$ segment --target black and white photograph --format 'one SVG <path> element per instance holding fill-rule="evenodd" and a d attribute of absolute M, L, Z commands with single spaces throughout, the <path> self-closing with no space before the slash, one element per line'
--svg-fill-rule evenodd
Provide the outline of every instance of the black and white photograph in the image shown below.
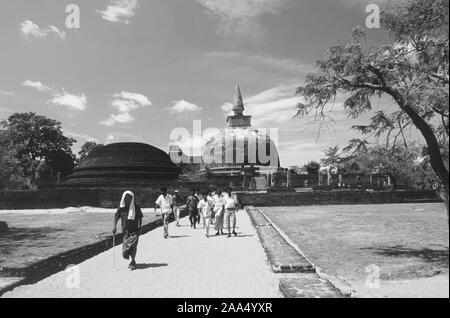
<path fill-rule="evenodd" d="M 449 0 L 13 0 L 0 0 L 0 298 L 7 299 L 158 299 L 166 314 L 193 313 L 203 316 L 231 313 L 280 314 L 282 309 L 297 308 L 304 301 L 320 298 L 354 299 L 449 298 Z"/>

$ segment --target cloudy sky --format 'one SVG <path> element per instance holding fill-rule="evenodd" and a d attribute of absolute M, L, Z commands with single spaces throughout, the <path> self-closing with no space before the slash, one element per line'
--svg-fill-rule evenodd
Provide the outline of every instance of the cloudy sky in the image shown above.
<path fill-rule="evenodd" d="M 124 141 L 147 142 L 167 151 L 172 128 L 183 127 L 192 132 L 193 120 L 200 120 L 204 129 L 211 127 L 221 128 L 225 126 L 226 112 L 233 97 L 235 86 L 240 85 L 246 104 L 246 113 L 253 116 L 254 127 L 279 128 L 279 150 L 283 166 L 302 164 L 309 160 L 321 158 L 323 148 L 338 144 L 343 145 L 356 134 L 349 129 L 350 125 L 365 123 L 366 117 L 356 121 L 346 119 L 337 100 L 334 114 L 335 122 L 332 129 L 319 132 L 317 128 L 307 125 L 307 120 L 294 119 L 295 105 L 301 99 L 295 96 L 295 87 L 303 84 L 306 73 L 311 71 L 314 63 L 331 46 L 348 39 L 352 29 L 359 24 L 363 25 L 366 17 L 365 6 L 369 1 L 345 0 L 100 0 L 95 1 L 81 0 L 64 1 L 58 0 L 0 0 L 0 120 L 13 112 L 31 111 L 62 121 L 65 133 L 79 141 L 74 150 L 87 140 L 105 143 Z M 80 29 L 66 28 L 66 6 L 72 3 L 80 7 Z M 376 39 L 379 31 L 371 31 Z"/>

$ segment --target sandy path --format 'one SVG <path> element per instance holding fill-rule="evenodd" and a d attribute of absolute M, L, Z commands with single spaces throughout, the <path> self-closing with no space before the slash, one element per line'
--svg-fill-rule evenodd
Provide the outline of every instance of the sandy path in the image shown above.
<path fill-rule="evenodd" d="M 256 298 L 265 297 L 282 297 L 278 290 L 278 279 L 268 266 L 265 254 L 248 216 L 243 210 L 238 213 L 239 236 L 235 238 L 217 237 L 205 238 L 203 230 L 199 229 L 195 230 L 191 229 L 186 218 L 182 220 L 182 227 L 170 226 L 171 239 L 163 240 L 161 228 L 153 231 L 142 237 L 138 249 L 138 263 L 143 264 L 141 269 L 131 272 L 127 269 L 128 263 L 120 257 L 120 247 L 116 247 L 116 270 L 112 270 L 112 249 L 80 264 L 79 269 L 80 285 L 78 289 L 66 287 L 66 279 L 74 274 L 61 272 L 33 285 L 19 287 L 3 296 L 6 297 L 172 297 L 176 298 L 189 297 L 211 297 L 215 298 L 228 297 Z"/>

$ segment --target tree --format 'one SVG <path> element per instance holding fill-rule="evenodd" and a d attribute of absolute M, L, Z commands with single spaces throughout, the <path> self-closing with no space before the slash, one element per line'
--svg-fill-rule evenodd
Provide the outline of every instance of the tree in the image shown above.
<path fill-rule="evenodd" d="M 327 167 L 333 168 L 334 169 L 338 169 L 340 165 L 343 161 L 346 158 L 344 158 L 339 154 L 340 150 L 339 146 L 335 145 L 337 146 L 327 148 L 323 151 L 324 153 L 324 158 L 322 158 L 320 162 L 322 166 Z"/>
<path fill-rule="evenodd" d="M 440 183 L 448 213 L 449 187 L 449 176 L 448 163 L 445 158 L 445 148 L 448 143 L 449 133 L 449 4 L 447 0 L 414 0 L 382 14 L 382 23 L 392 42 L 378 47 L 367 47 L 366 32 L 360 28 L 356 28 L 353 33 L 353 41 L 330 48 L 323 59 L 317 62 L 318 71 L 307 75 L 305 86 L 297 88 L 297 93 L 304 96 L 306 102 L 297 105 L 298 111 L 297 116 L 304 116 L 315 110 L 323 119 L 326 107 L 330 107 L 337 96 L 348 95 L 344 107 L 350 117 L 356 118 L 372 109 L 371 99 L 375 97 L 388 96 L 395 102 L 397 109 L 390 113 L 380 112 L 373 117 L 369 126 L 361 126 L 356 128 L 365 133 L 374 133 L 380 135 L 386 133 L 397 134 L 404 139 L 403 129 L 411 125 L 418 129 L 426 141 L 429 162 Z"/>
<path fill-rule="evenodd" d="M 290 166 L 289 169 L 291 171 L 295 174 L 305 174 L 306 172 L 305 168 L 304 166 L 294 165 L 292 166 Z"/>
<path fill-rule="evenodd" d="M 6 131 L 0 129 L 0 190 L 20 188 L 26 184 L 23 171 L 20 165 L 20 163 L 16 156 L 17 151 L 12 144 L 10 139 Z"/>
<path fill-rule="evenodd" d="M 34 160 L 43 159 L 54 153 L 57 153 L 62 151 L 71 154 L 71 147 L 76 140 L 67 137 L 62 133 L 61 123 L 55 120 L 42 116 L 31 113 L 16 113 L 10 116 L 6 125 L 6 129 L 10 131 L 14 144 L 21 145 L 21 150 L 19 156 L 27 155 Z"/>
<path fill-rule="evenodd" d="M 80 162 L 83 160 L 94 150 L 104 146 L 103 144 L 97 144 L 96 142 L 90 141 L 88 141 L 82 145 L 80 150 L 78 153 L 79 156 L 78 161 Z"/>
<path fill-rule="evenodd" d="M 410 148 L 403 147 L 387 148 L 383 145 L 377 145 L 372 147 L 365 152 L 360 152 L 352 159 L 359 164 L 358 165 L 362 172 L 368 175 L 371 174 L 380 174 L 389 176 L 391 180 L 393 188 L 398 189 L 399 181 L 403 181 L 404 184 L 412 185 L 414 178 L 416 162 L 419 156 L 419 153 Z"/>
<path fill-rule="evenodd" d="M 53 152 L 47 156 L 45 162 L 51 169 L 53 174 L 54 172 L 59 173 L 64 177 L 69 175 L 73 170 L 75 166 L 75 155 L 64 151 L 57 151 Z"/>
<path fill-rule="evenodd" d="M 61 123 L 52 119 L 32 113 L 15 113 L 9 117 L 7 121 L 4 125 L 4 130 L 8 137 L 10 143 L 15 149 L 15 155 L 22 170 L 24 175 L 28 180 L 29 185 L 33 184 L 39 167 L 43 162 L 50 167 L 51 175 L 55 174 L 59 172 L 63 175 L 70 173 L 73 169 L 75 157 L 72 152 L 71 147 L 76 140 L 67 137 L 62 133 Z"/>
<path fill-rule="evenodd" d="M 319 172 L 321 167 L 319 163 L 315 161 L 311 161 L 304 165 L 304 167 L 305 169 L 309 175 L 316 176 Z"/>

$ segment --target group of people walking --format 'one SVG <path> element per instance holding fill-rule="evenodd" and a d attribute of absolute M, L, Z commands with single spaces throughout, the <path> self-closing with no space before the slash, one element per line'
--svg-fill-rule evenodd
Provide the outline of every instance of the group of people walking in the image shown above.
<path fill-rule="evenodd" d="M 236 215 L 238 208 L 238 200 L 236 196 L 232 194 L 232 189 L 228 188 L 223 194 L 221 190 L 205 191 L 200 194 L 197 190 L 192 190 L 186 201 L 181 197 L 178 191 L 174 191 L 174 195 L 168 193 L 167 188 L 164 187 L 160 189 L 160 194 L 155 202 L 155 214 L 160 208 L 163 227 L 163 235 L 165 239 L 169 239 L 169 225 L 172 213 L 176 222 L 176 226 L 180 226 L 181 211 L 183 206 L 186 205 L 186 210 L 189 214 L 189 219 L 191 228 L 196 229 L 198 225 L 202 225 L 205 232 L 205 236 L 209 239 L 211 226 L 213 224 L 216 236 L 223 235 L 226 228 L 228 237 L 237 236 L 236 227 Z M 129 267 L 132 270 L 136 269 L 136 261 L 137 247 L 141 231 L 143 214 L 140 206 L 135 203 L 135 194 L 129 190 L 123 193 L 119 208 L 115 214 L 113 228 L 113 236 L 115 236 L 118 221 L 121 220 L 121 226 L 124 237 L 122 248 L 122 256 L 126 259 L 131 261 Z"/>
<path fill-rule="evenodd" d="M 194 189 L 187 199 L 186 208 L 189 213 L 189 218 L 192 228 L 196 229 L 196 224 L 202 224 L 205 231 L 205 236 L 209 238 L 210 236 L 210 226 L 214 224 L 215 236 L 223 235 L 224 228 L 228 230 L 228 237 L 237 236 L 236 229 L 236 216 L 238 201 L 236 197 L 232 195 L 232 189 L 228 188 L 224 194 L 219 190 L 208 193 L 206 191 L 200 195 Z"/>

